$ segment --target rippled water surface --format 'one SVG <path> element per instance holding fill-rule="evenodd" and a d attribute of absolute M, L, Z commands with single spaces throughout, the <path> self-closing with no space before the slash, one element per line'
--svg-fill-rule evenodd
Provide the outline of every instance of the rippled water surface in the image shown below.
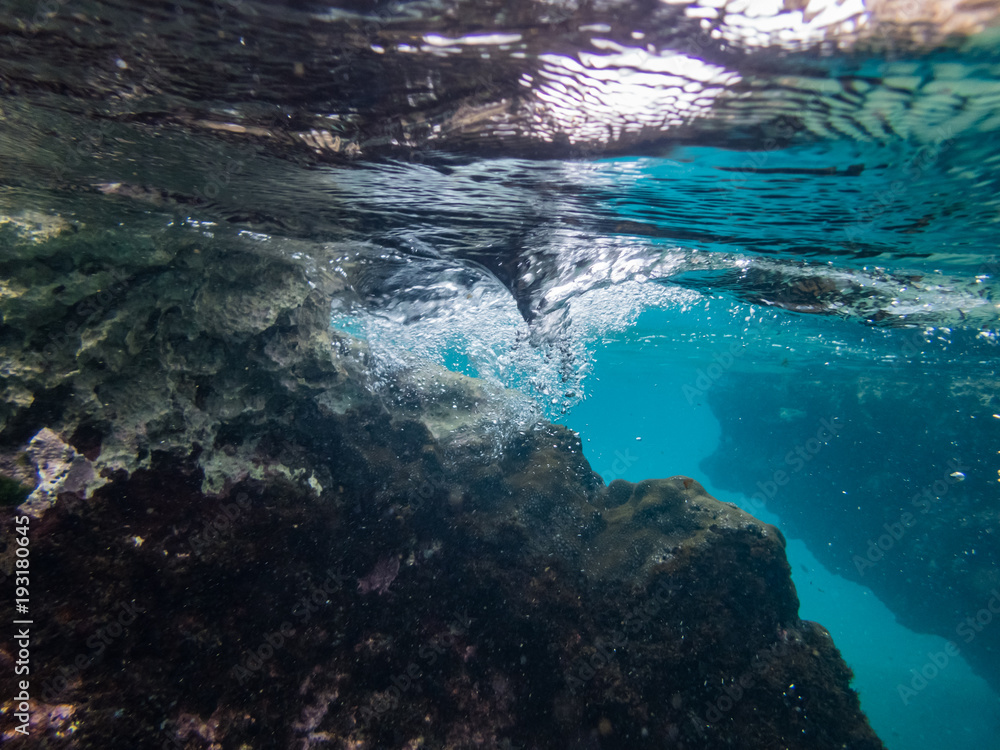
<path fill-rule="evenodd" d="M 591 463 L 607 480 L 690 473 L 719 495 L 785 525 L 803 604 L 830 627 L 856 670 L 864 704 L 889 747 L 989 747 L 999 722 L 1000 661 L 983 651 L 948 673 L 949 692 L 965 694 L 974 718 L 944 700 L 903 701 L 898 690 L 999 578 L 997 350 L 1000 194 L 1000 49 L 994 4 L 818 2 L 504 3 L 212 3 L 18 2 L 0 1 L 0 231 L 42 234 L 54 224 L 108 228 L 125 245 L 171 235 L 290 257 L 338 287 L 331 324 L 368 342 L 372 388 L 384 388 L 393 369 L 424 359 L 520 391 L 526 397 L 496 416 L 518 426 L 545 415 L 580 429 Z M 906 560 L 869 574 L 852 560 L 900 512 L 884 498 L 905 501 L 957 457 L 971 467 L 950 510 Z M 752 500 L 769 473 L 821 417 L 841 419 L 840 453 L 820 452 L 784 495 Z M 887 661 L 889 643 L 919 644 Z M 882 396 L 895 391 L 911 395 L 894 406 Z M 940 640 L 922 645 L 917 630 Z"/>

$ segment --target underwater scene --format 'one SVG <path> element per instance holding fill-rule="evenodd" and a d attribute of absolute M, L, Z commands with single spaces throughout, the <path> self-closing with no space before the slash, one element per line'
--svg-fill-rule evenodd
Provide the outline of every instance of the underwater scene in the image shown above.
<path fill-rule="evenodd" d="M 243 0 L 0 0 L 0 745 L 16 748 L 212 750 L 610 750 L 614 749 L 979 750 L 1000 746 L 1000 2 L 948 0 Z"/>

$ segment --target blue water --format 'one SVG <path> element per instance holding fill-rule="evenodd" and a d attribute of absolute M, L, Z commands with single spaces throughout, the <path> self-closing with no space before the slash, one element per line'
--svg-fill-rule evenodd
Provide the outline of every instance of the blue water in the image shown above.
<path fill-rule="evenodd" d="M 699 480 L 711 494 L 782 528 L 803 618 L 825 625 L 856 675 L 854 685 L 877 733 L 894 750 L 994 747 L 1000 724 L 998 695 L 978 674 L 994 677 L 997 663 L 982 637 L 970 657 L 977 675 L 956 648 L 956 628 L 996 584 L 997 452 L 1000 430 L 996 393 L 998 271 L 994 248 L 997 172 L 974 137 L 939 142 L 833 143 L 749 153 L 678 147 L 665 156 L 538 163 L 507 159 L 456 164 L 443 175 L 428 167 L 411 168 L 402 200 L 379 166 L 337 176 L 338 196 L 365 211 L 387 212 L 376 238 L 380 247 L 396 248 L 384 276 L 342 271 L 360 300 L 334 314 L 334 325 L 367 338 L 374 361 L 391 368 L 402 350 L 526 395 L 543 416 L 579 431 L 586 456 L 605 482 L 685 475 Z M 913 494 L 941 483 L 947 496 L 869 577 L 852 563 L 871 540 L 908 510 Z M 824 425 L 836 423 L 836 441 L 811 463 L 787 458 Z M 780 473 L 789 480 L 771 504 L 757 494 Z M 925 688 L 906 694 L 920 673 L 935 673 Z M 969 463 L 968 479 L 955 477 L 955 459 Z"/>
<path fill-rule="evenodd" d="M 698 465 L 713 452 L 720 438 L 720 425 L 705 401 L 692 395 L 691 387 L 734 339 L 758 340 L 755 333 L 764 330 L 778 357 L 793 356 L 796 349 L 806 356 L 810 333 L 856 335 L 851 323 L 797 319 L 795 342 L 772 338 L 774 330 L 790 323 L 768 314 L 748 327 L 745 322 L 749 307 L 717 303 L 693 310 L 651 310 L 642 315 L 633 329 L 605 339 L 597 350 L 595 368 L 588 382 L 588 397 L 568 414 L 564 422 L 580 434 L 587 458 L 607 482 L 620 477 L 630 481 L 681 474 L 696 478 L 718 499 L 735 503 L 760 518 L 782 527 L 782 520 L 749 496 L 717 489 Z M 1000 719 L 1000 697 L 957 655 L 922 690 L 904 704 L 897 686 L 911 682 L 911 669 L 919 669 L 946 648 L 946 639 L 907 630 L 868 588 L 831 573 L 820 564 L 802 541 L 791 537 L 786 530 L 788 558 L 801 603 L 800 616 L 824 624 L 855 674 L 854 686 L 876 732 L 892 750 L 976 749 L 997 747 L 996 728 Z M 853 364 L 833 361 L 826 363 L 832 377 Z M 766 369 L 768 362 L 759 358 L 759 351 L 743 366 Z M 704 329 L 719 307 L 725 314 L 715 314 L 712 333 Z M 753 393 L 747 393 L 748 411 L 752 415 Z M 686 335 L 701 328 L 701 335 Z"/>
<path fill-rule="evenodd" d="M 947 634 L 977 596 L 1000 584 L 996 397 L 1000 190 L 1000 59 L 995 32 L 947 41 L 933 34 L 995 21 L 989 3 L 858 3 L 857 41 L 836 22 L 826 45 L 819 7 L 849 11 L 852 3 L 748 3 L 747 36 L 736 34 L 720 2 L 608 3 L 351 3 L 343 5 L 255 2 L 93 3 L 85 12 L 62 2 L 10 3 L 0 117 L 0 156 L 14 216 L 21 199 L 80 223 L 136 232 L 142 248 L 163 229 L 192 232 L 192 248 L 211 238 L 293 258 L 339 295 L 334 301 L 333 325 L 367 340 L 372 386 L 392 399 L 392 372 L 414 355 L 523 394 L 515 407 L 500 397 L 484 407 L 484 422 L 511 434 L 543 416 L 579 431 L 586 455 L 606 482 L 688 474 L 712 494 L 782 528 L 803 617 L 826 625 L 856 675 L 855 685 L 876 731 L 893 750 L 998 747 L 999 698 L 958 654 L 923 689 L 904 700 L 898 689 L 948 648 L 949 641 L 905 628 L 872 590 L 823 567 L 845 566 L 916 491 L 955 473 L 943 467 L 958 454 L 977 468 L 946 500 L 878 571 L 896 613 Z M 900 405 L 898 419 L 874 426 L 845 416 L 838 444 L 782 489 L 780 510 L 751 494 L 788 464 L 790 423 L 823 424 L 837 399 L 793 389 L 797 373 L 858 409 L 860 380 L 883 392 L 905 382 L 923 401 Z M 1000 685 L 1000 662 L 981 650 L 977 668 Z M 976 24 L 949 24 L 951 14 L 976 16 Z M 690 78 L 707 65 L 726 75 Z M 738 385 L 714 402 L 729 377 Z"/>

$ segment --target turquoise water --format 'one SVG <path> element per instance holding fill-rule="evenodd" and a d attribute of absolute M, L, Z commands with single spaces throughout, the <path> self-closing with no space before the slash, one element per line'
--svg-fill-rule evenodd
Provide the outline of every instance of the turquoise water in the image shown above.
<path fill-rule="evenodd" d="M 204 242 L 296 263 L 331 300 L 333 327 L 365 340 L 366 384 L 391 402 L 395 372 L 423 359 L 488 382 L 482 444 L 501 452 L 511 436 L 547 418 L 578 430 L 591 465 L 607 482 L 688 474 L 714 494 L 782 528 L 803 616 L 827 626 L 856 675 L 855 685 L 876 730 L 892 750 L 996 747 L 1000 728 L 1000 628 L 988 607 L 1000 585 L 1000 416 L 998 369 L 1000 164 L 1000 51 L 997 14 L 989 3 L 756 3 L 677 0 L 662 3 L 406 2 L 323 4 L 245 0 L 37 4 L 0 0 L 8 22 L 0 39 L 0 218 L 23 228 L 101 226 L 125 248 L 181 238 L 197 253 Z"/>
<path fill-rule="evenodd" d="M 829 571 L 766 505 L 749 497 L 755 488 L 748 487 L 746 494 L 717 488 L 699 465 L 717 448 L 722 430 L 707 401 L 690 391 L 734 339 L 740 343 L 739 367 L 766 370 L 797 352 L 807 358 L 810 337 L 835 331 L 847 339 L 857 335 L 852 323 L 797 321 L 795 338 L 766 336 L 768 327 L 788 326 L 772 313 L 750 325 L 745 320 L 751 308 L 719 301 L 692 309 L 650 310 L 640 316 L 634 329 L 604 339 L 597 349 L 587 399 L 572 409 L 564 421 L 580 434 L 588 460 L 607 482 L 617 478 L 635 481 L 654 476 L 687 475 L 698 479 L 716 498 L 733 503 L 785 530 L 789 563 L 801 603 L 800 616 L 824 624 L 855 674 L 854 686 L 876 732 L 892 750 L 977 749 L 995 747 L 1000 711 L 1000 696 L 957 655 L 922 690 L 904 704 L 898 685 L 910 685 L 913 669 L 919 670 L 934 656 L 944 652 L 947 642 L 943 637 L 917 633 L 899 624 L 895 616 L 867 587 Z M 858 367 L 850 358 L 825 362 L 831 379 Z M 852 436 L 859 452 L 868 451 L 878 438 L 858 430 Z M 756 419 L 754 392 L 746 392 L 746 420 Z M 757 346 L 762 330 L 767 347 L 778 350 L 768 358 Z M 689 335 L 714 319 L 713 334 Z M 891 333 L 882 345 L 891 348 L 895 343 Z M 786 489 L 795 492 L 794 476 Z M 742 331 L 747 340 L 732 338 Z"/>
<path fill-rule="evenodd" d="M 999 727 L 997 639 L 988 602 L 1000 579 L 996 521 L 1000 498 L 1000 406 L 997 402 L 996 268 L 992 224 L 994 171 L 975 139 L 937 143 L 849 144 L 843 142 L 745 154 L 705 148 L 676 148 L 668 156 L 540 163 L 504 159 L 453 166 L 446 178 L 422 166 L 406 186 L 407 227 L 384 225 L 378 240 L 398 250 L 390 275 L 351 283 L 367 296 L 346 315 L 335 310 L 334 325 L 366 337 L 377 362 L 391 369 L 404 352 L 524 393 L 543 415 L 578 431 L 591 466 L 608 482 L 685 474 L 699 480 L 710 493 L 780 527 L 788 541 L 788 558 L 801 603 L 800 616 L 826 626 L 855 674 L 855 687 L 875 729 L 892 750 L 992 747 Z M 386 210 L 393 192 L 379 193 L 379 169 L 350 175 L 358 210 Z M 421 198 L 435 209 L 420 215 Z"/>

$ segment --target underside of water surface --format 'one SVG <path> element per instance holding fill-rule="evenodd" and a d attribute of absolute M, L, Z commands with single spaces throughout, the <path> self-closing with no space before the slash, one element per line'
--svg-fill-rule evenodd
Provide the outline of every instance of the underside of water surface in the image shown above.
<path fill-rule="evenodd" d="M 931 0 L 567 2 L 109 2 L 0 0 L 0 486 L 4 622 L 32 619 L 27 647 L 9 624 L 0 640 L 0 734 L 24 747 L 317 748 L 989 748 L 1000 722 L 1000 408 L 997 371 L 1000 306 L 1000 6 Z M 30 547 L 30 573 L 19 573 L 18 546 Z"/>

